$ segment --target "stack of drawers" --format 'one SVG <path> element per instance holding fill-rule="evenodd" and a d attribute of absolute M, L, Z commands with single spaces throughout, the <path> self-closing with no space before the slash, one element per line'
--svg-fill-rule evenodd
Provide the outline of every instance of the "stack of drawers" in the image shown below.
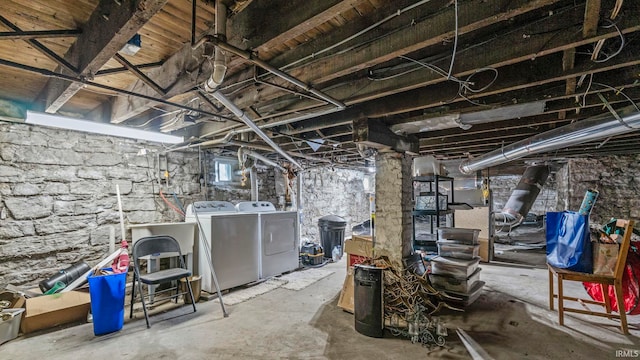
<path fill-rule="evenodd" d="M 450 228 L 438 228 L 438 248 L 439 256 L 431 259 L 431 271 L 429 278 L 434 288 L 445 292 L 452 297 L 458 299 L 451 301 L 457 305 L 468 306 L 480 296 L 484 282 L 480 281 L 480 273 L 478 251 L 479 251 L 478 236 L 480 230 L 476 229 Z"/>

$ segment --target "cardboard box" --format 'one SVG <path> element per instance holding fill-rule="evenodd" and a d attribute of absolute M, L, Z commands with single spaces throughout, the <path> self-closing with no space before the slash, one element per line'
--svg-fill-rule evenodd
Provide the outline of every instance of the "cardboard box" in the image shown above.
<path fill-rule="evenodd" d="M 479 238 L 478 241 L 480 246 L 479 247 L 479 254 L 478 254 L 480 257 L 482 262 L 489 262 L 494 259 L 493 258 L 493 240 L 484 238 Z"/>
<path fill-rule="evenodd" d="M 353 266 L 361 263 L 372 258 L 373 254 L 373 243 L 371 235 L 353 235 L 351 239 L 345 241 L 345 253 L 347 253 L 347 274 L 344 281 L 342 289 L 337 306 L 350 313 L 354 313 L 354 271 Z"/>
<path fill-rule="evenodd" d="M 348 254 L 347 261 L 347 267 L 349 268 L 356 264 L 362 263 L 364 261 L 371 258 L 373 254 L 373 246 L 372 237 L 368 235 L 355 235 L 350 239 L 345 241 L 345 247 L 344 251 Z"/>
<path fill-rule="evenodd" d="M 26 299 L 25 312 L 22 320 L 20 326 L 21 331 L 26 334 L 38 330 L 50 328 L 59 325 L 74 322 L 86 322 L 87 316 L 90 309 L 90 294 L 86 292 L 74 291 L 69 292 L 42 296 Z"/>
<path fill-rule="evenodd" d="M 353 268 L 348 268 L 347 272 L 340 295 L 338 303 L 338 307 L 350 313 L 354 313 L 354 272 Z"/>

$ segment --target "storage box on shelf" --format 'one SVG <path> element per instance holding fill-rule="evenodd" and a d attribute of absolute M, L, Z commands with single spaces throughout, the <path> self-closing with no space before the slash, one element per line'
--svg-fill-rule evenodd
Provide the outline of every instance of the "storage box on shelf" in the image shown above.
<path fill-rule="evenodd" d="M 452 215 L 454 210 L 449 208 L 449 204 L 454 202 L 453 185 L 453 178 L 445 176 L 435 175 L 430 175 L 426 176 L 417 176 L 413 178 L 413 210 L 412 215 L 413 221 L 413 246 L 415 250 L 431 252 L 437 252 L 437 239 L 436 228 L 443 226 L 454 226 L 454 220 Z"/>

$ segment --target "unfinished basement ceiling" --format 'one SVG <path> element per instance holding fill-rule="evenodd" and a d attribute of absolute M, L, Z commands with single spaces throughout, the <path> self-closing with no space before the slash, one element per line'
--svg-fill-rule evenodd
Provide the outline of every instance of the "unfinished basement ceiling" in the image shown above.
<path fill-rule="evenodd" d="M 186 136 L 186 145 L 236 150 L 243 144 L 274 158 L 281 155 L 254 133 L 218 100 L 222 95 L 265 131 L 270 140 L 301 163 L 364 163 L 354 139 L 377 149 L 395 148 L 407 142 L 419 144 L 419 152 L 443 159 L 471 159 L 548 131 L 609 112 L 614 119 L 619 109 L 631 106 L 640 96 L 638 88 L 640 73 L 640 1 L 476 0 L 348 0 L 309 0 L 222 1 L 226 9 L 226 36 L 215 36 L 215 0 L 122 1 L 72 0 L 31 1 L 3 0 L 0 17 L 0 117 L 21 122 L 28 109 Z M 639 153 L 640 132 L 632 128 L 622 134 L 525 157 L 550 160 L 558 157 Z M 216 46 L 222 50 L 228 70 L 214 95 L 203 87 L 213 72 Z M 118 51 L 136 32 L 141 38 L 141 49 L 133 56 Z M 267 71 L 270 67 L 285 72 L 291 81 Z"/>

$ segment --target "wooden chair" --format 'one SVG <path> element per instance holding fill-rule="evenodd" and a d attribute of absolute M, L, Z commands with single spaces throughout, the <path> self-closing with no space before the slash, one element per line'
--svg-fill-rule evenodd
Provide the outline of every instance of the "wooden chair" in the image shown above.
<path fill-rule="evenodd" d="M 571 312 L 604 317 L 611 319 L 615 318 L 620 320 L 621 325 L 621 329 L 624 334 L 629 334 L 624 303 L 622 285 L 622 280 L 630 244 L 630 240 L 634 224 L 634 220 L 617 220 L 616 226 L 620 227 L 624 227 L 624 234 L 618 255 L 613 276 L 582 273 L 554 267 L 548 264 L 549 276 L 549 299 L 550 309 L 554 311 L 554 298 L 558 298 L 558 306 L 559 324 L 564 326 L 564 312 Z M 598 283 L 602 286 L 604 301 L 600 302 L 589 299 L 585 299 L 565 296 L 563 293 L 563 280 L 572 281 Z M 574 301 L 584 304 L 591 304 L 603 306 L 606 312 L 601 312 L 564 307 L 564 300 Z M 609 286 L 614 286 L 616 299 L 619 311 L 617 315 L 611 313 L 611 304 L 609 296 Z M 554 274 L 558 279 L 558 293 L 554 294 Z"/>

